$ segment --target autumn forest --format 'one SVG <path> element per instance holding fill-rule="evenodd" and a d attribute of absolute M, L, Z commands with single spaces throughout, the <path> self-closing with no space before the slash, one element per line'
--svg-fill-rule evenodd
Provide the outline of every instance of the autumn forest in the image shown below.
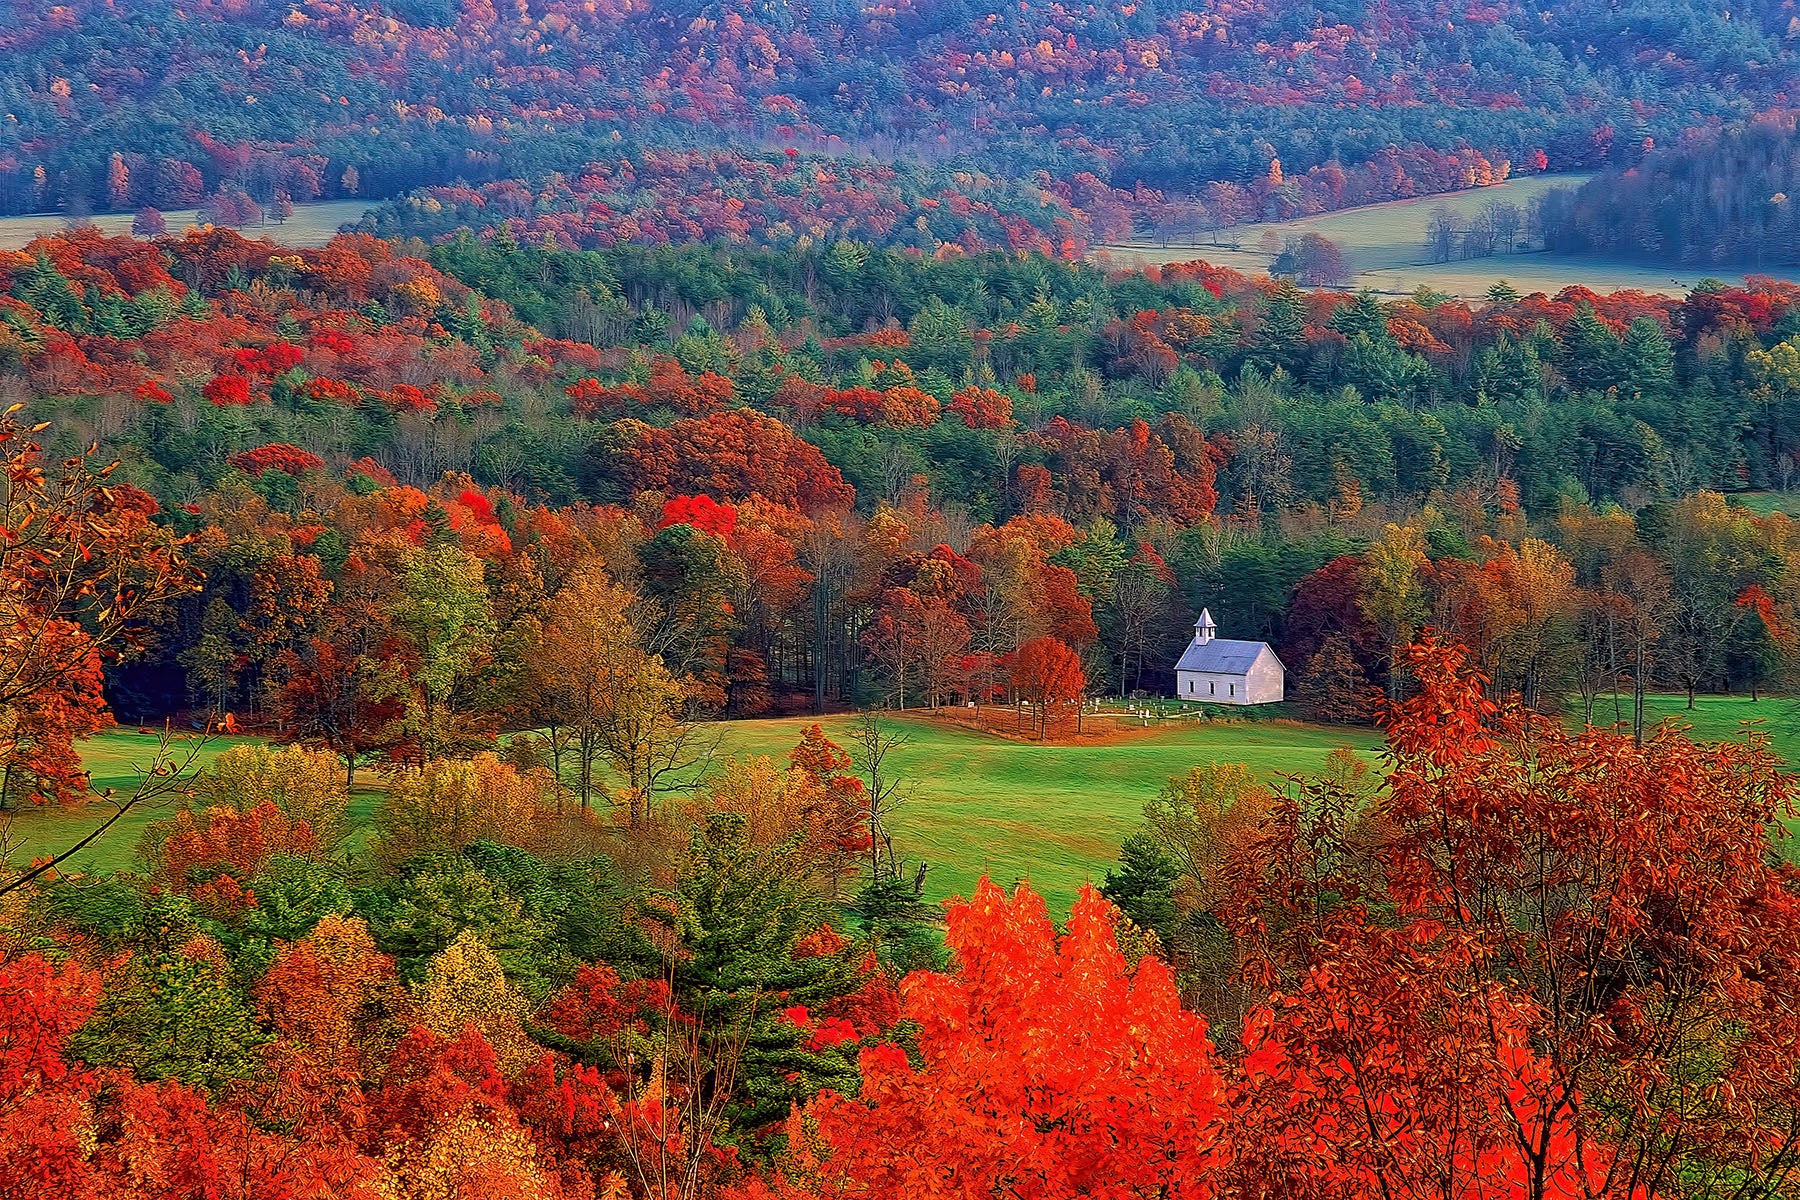
<path fill-rule="evenodd" d="M 21 1 L 1 37 L 0 264 L 0 1200 L 886 1200 L 1479 1200 L 1772 1200 L 1800 1195 L 1800 793 L 1800 310 L 1800 219 L 1793 215 L 1800 19 L 1777 3 L 1020 3 L 327 0 Z M 1267 273 L 1207 261 L 1248 226 L 1400 210 L 1525 176 L 1580 172 L 1479 228 L 1434 215 L 1420 270 L 1486 230 L 1494 245 L 1412 292 L 1351 290 L 1345 250 L 1316 233 L 1269 238 Z M 1718 268 L 1691 289 L 1515 288 L 1504 271 L 1522 258 Z M 1282 667 L 1266 704 L 1184 685 L 1213 634 Z M 322 199 L 364 206 L 335 236 L 288 237 L 297 211 Z M 1060 856 L 1018 874 L 989 865 L 1027 836 Z"/>

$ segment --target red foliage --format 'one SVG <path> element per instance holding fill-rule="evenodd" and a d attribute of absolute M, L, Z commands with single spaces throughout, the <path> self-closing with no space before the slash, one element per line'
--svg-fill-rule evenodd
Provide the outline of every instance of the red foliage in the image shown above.
<path fill-rule="evenodd" d="M 421 388 L 407 384 L 396 384 L 391 388 L 377 394 L 377 398 L 391 410 L 403 413 L 430 413 L 435 411 L 437 406 L 436 401 L 432 394 Z"/>
<path fill-rule="evenodd" d="M 605 1045 L 629 1028 L 645 1034 L 650 1019 L 666 1016 L 671 1001 L 667 983 L 660 978 L 622 982 L 614 969 L 604 964 L 592 964 L 579 967 L 574 980 L 551 999 L 540 1015 L 539 1022 L 574 1041 Z"/>
<path fill-rule="evenodd" d="M 386 1139 L 423 1139 L 435 1125 L 462 1114 L 492 1121 L 509 1111 L 507 1086 L 500 1073 L 494 1051 L 480 1032 L 471 1024 L 454 1040 L 415 1026 L 396 1045 L 371 1104 L 370 1116 L 373 1130 Z"/>
<path fill-rule="evenodd" d="M 172 882 L 227 912 L 256 904 L 254 893 L 241 886 L 253 880 L 270 858 L 278 855 L 309 856 L 318 850 L 317 841 L 305 821 L 292 821 L 272 803 L 265 801 L 245 813 L 222 805 L 205 810 L 206 825 L 201 826 L 190 809 L 178 812 L 162 851 L 162 874 Z"/>
<path fill-rule="evenodd" d="M 228 465 L 253 476 L 260 476 L 268 470 L 276 470 L 296 477 L 306 472 L 323 469 L 324 461 L 316 455 L 286 443 L 273 443 L 227 456 Z"/>
<path fill-rule="evenodd" d="M 1110 905 L 1085 888 L 1060 942 L 1039 897 L 1022 885 L 1011 899 L 983 878 L 972 901 L 950 904 L 948 939 L 958 966 L 955 974 L 915 973 L 904 982 L 902 1016 L 918 1023 L 918 1067 L 897 1046 L 879 1046 L 862 1052 L 863 1085 L 857 1100 L 824 1092 L 806 1112 L 816 1131 L 814 1193 L 819 1196 L 937 1194 L 952 1180 L 959 1194 L 986 1196 L 1030 1180 L 1028 1194 L 1046 1198 L 1086 1196 L 1114 1200 L 1146 1195 L 1209 1196 L 1228 1159 L 1226 1092 L 1201 1018 L 1181 1008 L 1172 974 L 1154 958 L 1130 972 L 1114 940 Z"/>
<path fill-rule="evenodd" d="M 202 394 L 212 404 L 219 407 L 234 406 L 248 406 L 253 402 L 249 382 L 245 377 L 238 375 L 222 375 L 215 377 L 203 387 Z"/>
<path fill-rule="evenodd" d="M 1236 1173 L 1262 1197 L 1360 1194 L 1381 1181 L 1407 1195 L 1475 1187 L 1530 1197 L 1641 1198 L 1663 1188 L 1679 1154 L 1736 1170 L 1781 1137 L 1769 1123 L 1797 1094 L 1791 1071 L 1767 1072 L 1800 1037 L 1800 1020 L 1779 993 L 1800 976 L 1800 906 L 1765 850 L 1768 824 L 1791 812 L 1790 787 L 1763 743 L 1700 746 L 1667 732 L 1643 743 L 1605 730 L 1568 731 L 1560 721 L 1489 700 L 1461 651 L 1427 637 L 1407 653 L 1416 694 L 1383 709 L 1391 769 L 1377 812 L 1365 818 L 1362 799 L 1323 782 L 1277 801 L 1259 838 L 1234 852 L 1224 918 L 1243 943 L 1247 977 L 1273 993 L 1247 1023 Z M 1671 1064 L 1718 1052 L 1717 1021 L 1736 1030 L 1709 1083 L 1688 1085 L 1661 1073 Z M 1663 963 L 1648 973 L 1624 965 Z"/>
<path fill-rule="evenodd" d="M 1012 402 L 1009 396 L 990 388 L 966 388 L 954 393 L 948 410 L 959 417 L 971 429 L 999 430 L 1009 428 L 1012 423 Z"/>
<path fill-rule="evenodd" d="M 736 501 L 755 496 L 811 514 L 849 506 L 855 493 L 818 450 L 774 418 L 746 410 L 729 410 L 702 417 L 681 419 L 661 430 L 629 419 L 616 423 L 620 444 L 614 459 L 625 486 L 631 491 L 658 491 L 668 494 L 708 494 L 718 499 Z"/>
<path fill-rule="evenodd" d="M 317 377 L 308 381 L 303 390 L 304 397 L 315 402 L 330 402 L 353 406 L 361 401 L 361 393 L 356 387 L 344 381 L 321 377 Z"/>
<path fill-rule="evenodd" d="M 664 504 L 658 528 L 667 528 L 672 525 L 683 524 L 722 537 L 731 534 L 737 527 L 737 509 L 731 505 L 717 503 L 708 495 L 674 497 Z"/>
<path fill-rule="evenodd" d="M 298 364 L 306 352 L 301 348 L 285 341 L 279 341 L 262 348 L 240 348 L 233 353 L 233 359 L 240 369 L 253 374 L 272 376 L 284 373 Z"/>
<path fill-rule="evenodd" d="M 1066 717 L 1068 710 L 1081 703 L 1085 695 L 1086 681 L 1079 657 L 1070 647 L 1055 637 L 1040 637 L 1024 642 L 1014 656 L 1011 672 L 1014 689 L 1035 706 L 1039 716 L 1039 737 L 1043 736 L 1052 722 Z"/>

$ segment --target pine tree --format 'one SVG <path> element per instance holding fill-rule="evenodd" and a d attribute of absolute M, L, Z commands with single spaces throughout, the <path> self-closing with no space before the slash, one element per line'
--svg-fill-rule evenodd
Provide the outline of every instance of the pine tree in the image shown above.
<path fill-rule="evenodd" d="M 1283 281 L 1267 302 L 1255 340 L 1255 358 L 1271 367 L 1279 366 L 1292 368 L 1297 365 L 1305 350 L 1305 316 L 1303 296 L 1292 281 Z"/>
<path fill-rule="evenodd" d="M 1652 318 L 1644 316 L 1633 321 L 1619 345 L 1617 353 L 1617 377 L 1622 390 L 1638 398 L 1655 400 L 1666 397 L 1673 388 L 1675 364 L 1673 347 L 1659 324 Z"/>
<path fill-rule="evenodd" d="M 1165 946 L 1173 945 L 1179 914 L 1175 899 L 1175 887 L 1180 875 L 1180 865 L 1147 829 L 1126 837 L 1121 847 L 1119 867 L 1115 870 L 1109 869 L 1100 891 L 1137 926 L 1154 932 Z"/>
<path fill-rule="evenodd" d="M 803 1026 L 832 1001 L 855 992 L 862 982 L 855 951 L 847 945 L 838 954 L 801 954 L 798 943 L 827 923 L 831 910 L 814 892 L 808 872 L 799 867 L 799 840 L 763 847 L 750 842 L 742 815 L 716 813 L 692 839 L 687 868 L 672 900 L 687 958 L 675 967 L 676 1004 L 700 1021 L 716 1063 L 735 1057 L 737 1095 L 730 1115 L 741 1129 L 759 1129 L 786 1116 L 792 1105 L 824 1088 L 854 1085 L 856 1044 L 821 1045 Z"/>
<path fill-rule="evenodd" d="M 1566 325 L 1563 336 L 1564 357 L 1563 374 L 1573 387 L 1605 391 L 1617 378 L 1616 369 L 1620 340 L 1599 317 L 1590 304 L 1583 303 Z"/>

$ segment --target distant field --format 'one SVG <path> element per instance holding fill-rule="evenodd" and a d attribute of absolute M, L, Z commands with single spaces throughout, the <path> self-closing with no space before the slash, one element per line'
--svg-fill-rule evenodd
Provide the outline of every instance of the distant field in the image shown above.
<path fill-rule="evenodd" d="M 91 773 L 95 792 L 103 793 L 109 786 L 122 796 L 133 793 L 158 744 L 156 736 L 139 733 L 135 727 L 121 727 L 82 742 L 84 764 Z M 17 844 L 13 861 L 27 863 L 37 856 L 60 852 L 102 823 L 113 811 L 105 801 L 98 799 L 85 808 L 72 810 L 54 808 L 27 810 L 16 816 L 11 833 Z M 104 871 L 134 869 L 134 851 L 141 836 L 151 821 L 167 817 L 174 807 L 173 799 L 133 809 L 67 866 L 69 870 Z M 204 745 L 197 765 L 204 766 L 231 747 L 256 740 L 244 737 L 217 737 Z M 361 789 L 352 797 L 351 816 L 360 823 L 372 817 L 378 794 Z"/>
<path fill-rule="evenodd" d="M 1773 748 L 1790 767 L 1800 768 L 1800 702 L 1790 697 L 1764 696 L 1756 702 L 1745 696 L 1696 696 L 1693 710 L 1687 710 L 1685 695 L 1655 695 L 1648 699 L 1649 720 L 1667 719 L 1676 725 L 1689 727 L 1694 738 L 1705 741 L 1734 740 L 1741 737 L 1747 725 L 1760 729 L 1769 734 Z M 1597 708 L 1596 721 L 1610 719 L 1610 705 L 1604 713 Z"/>
<path fill-rule="evenodd" d="M 1219 247 L 1209 238 L 1164 248 L 1148 241 L 1098 248 L 1093 257 L 1126 266 L 1197 259 L 1250 274 L 1266 274 L 1273 257 L 1257 248 L 1266 231 L 1282 236 L 1314 232 L 1340 245 L 1355 276 L 1352 286 L 1392 295 L 1410 294 L 1422 284 L 1451 295 L 1477 299 L 1502 278 L 1522 293 L 1555 292 L 1576 283 L 1600 292 L 1628 289 L 1682 295 L 1707 276 L 1734 278 L 1732 270 L 1716 267 L 1701 271 L 1607 262 L 1599 259 L 1530 252 L 1474 260 L 1431 263 L 1425 247 L 1427 223 L 1440 204 L 1463 218 L 1490 201 L 1510 202 L 1524 209 L 1551 187 L 1580 184 L 1590 177 L 1584 173 L 1520 177 L 1492 187 L 1355 208 L 1285 222 L 1238 226 L 1218 233 Z"/>
<path fill-rule="evenodd" d="M 292 247 L 316 247 L 325 245 L 342 225 L 360 220 L 371 204 L 361 201 L 330 201 L 296 205 L 293 216 L 286 223 L 248 226 L 239 231 L 247 237 L 270 239 Z M 66 227 L 65 219 L 57 214 L 0 218 L 0 250 L 19 250 L 36 238 L 58 232 Z M 106 214 L 87 219 L 110 235 L 121 235 L 129 232 L 133 217 L 129 214 Z M 171 232 L 178 232 L 198 222 L 196 210 L 165 212 L 164 217 Z"/>
<path fill-rule="evenodd" d="M 1143 805 L 1173 776 L 1208 761 L 1245 763 L 1264 778 L 1316 770 L 1334 748 L 1346 745 L 1374 759 L 1381 745 L 1373 731 L 1308 726 L 1282 722 L 1202 723 L 1099 744 L 1041 746 L 996 738 L 915 717 L 890 719 L 910 739 L 891 760 L 912 797 L 898 811 L 893 823 L 896 849 L 911 862 L 929 863 L 928 891 L 934 898 L 969 893 L 983 872 L 1009 886 L 1024 878 L 1048 898 L 1052 912 L 1065 911 L 1083 880 L 1099 881 L 1116 858 L 1119 843 L 1138 823 Z M 1791 699 L 1701 696 L 1690 713 L 1682 696 L 1652 696 L 1652 719 L 1671 718 L 1707 741 L 1740 737 L 1745 721 L 1760 721 L 1789 763 L 1800 763 L 1800 705 Z M 103 819 L 106 810 L 98 803 L 85 811 L 26 812 L 16 822 L 19 862 L 67 845 Z M 84 743 L 97 788 L 129 789 L 153 739 L 134 731 L 116 731 Z M 722 727 L 721 756 L 785 758 L 810 718 L 731 722 Z M 87 870 L 130 869 L 137 840 L 150 820 L 167 813 L 167 807 L 129 814 L 74 865 Z M 379 800 L 379 791 L 359 789 L 352 803 L 352 819 L 366 824 Z M 848 746 L 851 718 L 826 718 L 827 734 Z M 208 758 L 242 739 L 221 739 L 208 747 Z M 1611 707 L 1603 703 L 1595 718 L 1606 721 Z"/>
<path fill-rule="evenodd" d="M 1026 877 L 1051 901 L 1052 911 L 1066 910 L 1083 880 L 1099 880 L 1148 801 L 1169 777 L 1207 760 L 1245 763 L 1264 775 L 1313 770 L 1339 744 L 1372 750 L 1377 741 L 1368 731 L 1336 730 L 1264 722 L 1200 725 L 1109 744 L 1043 747 L 994 738 L 920 719 L 896 719 L 910 740 L 892 759 L 912 794 L 894 821 L 896 849 L 915 863 L 921 857 L 930 864 L 929 889 L 933 897 L 969 893 L 984 871 L 1009 885 Z M 65 847 L 103 820 L 108 810 L 98 802 L 84 811 L 28 811 L 15 820 L 16 862 Z M 150 736 L 116 730 L 83 744 L 96 787 L 128 790 L 153 744 Z M 799 740 L 810 719 L 731 722 L 722 728 L 721 756 L 783 758 Z M 71 867 L 101 871 L 132 868 L 134 848 L 146 825 L 168 809 L 131 812 Z M 360 792 L 353 800 L 352 816 L 366 822 L 379 799 L 377 791 Z M 828 734 L 848 745 L 850 718 L 827 718 Z M 208 747 L 209 759 L 240 739 L 222 739 Z"/>
<path fill-rule="evenodd" d="M 1733 494 L 1730 499 L 1760 516 L 1766 516 L 1779 511 L 1788 516 L 1800 516 L 1800 491 L 1759 491 Z"/>

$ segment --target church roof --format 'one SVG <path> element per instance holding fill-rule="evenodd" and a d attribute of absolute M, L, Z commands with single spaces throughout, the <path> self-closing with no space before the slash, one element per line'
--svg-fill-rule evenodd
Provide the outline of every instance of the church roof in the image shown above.
<path fill-rule="evenodd" d="M 1252 667 L 1263 654 L 1275 655 L 1266 642 L 1216 638 L 1209 641 L 1190 643 L 1176 665 L 1176 671 L 1194 671 L 1221 674 L 1247 675 Z"/>

